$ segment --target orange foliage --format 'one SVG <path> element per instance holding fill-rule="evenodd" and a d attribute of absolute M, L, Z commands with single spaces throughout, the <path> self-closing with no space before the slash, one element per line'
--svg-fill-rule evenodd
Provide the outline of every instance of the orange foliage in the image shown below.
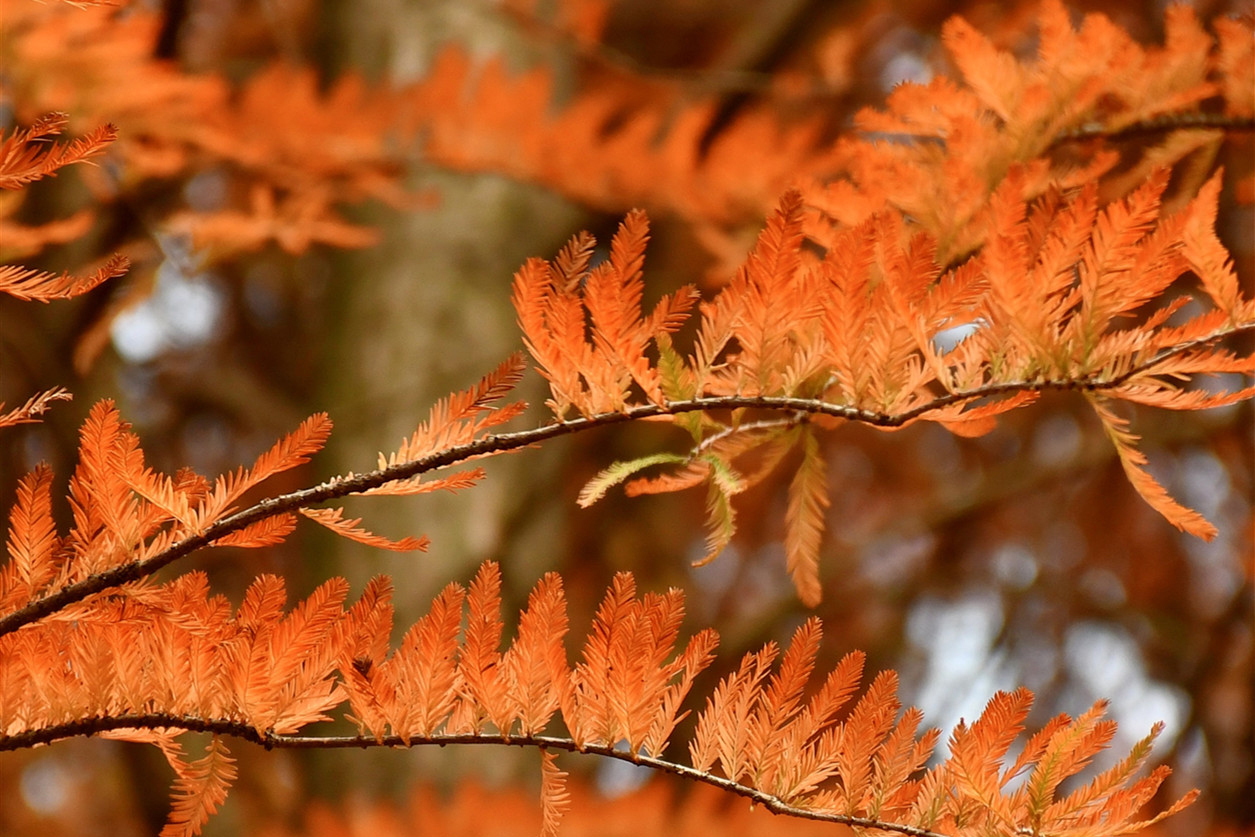
<path fill-rule="evenodd" d="M 0 139 L 0 189 L 19 190 L 44 177 L 55 176 L 59 169 L 72 164 L 87 161 L 102 154 L 107 146 L 117 139 L 117 129 L 112 125 L 105 125 L 66 145 L 58 146 L 48 140 L 64 131 L 68 120 L 65 114 L 55 112 L 41 116 L 27 129 L 14 131 L 10 137 Z M 86 293 L 105 281 L 125 273 L 129 262 L 121 256 L 115 256 L 87 277 L 75 277 L 67 272 L 57 275 L 16 265 L 0 265 L 0 291 L 22 300 L 48 301 L 73 297 Z M 0 229 L 4 242 L 3 246 L 13 254 L 31 254 L 51 243 L 57 243 L 83 235 L 90 216 L 80 212 L 71 218 L 34 227 L 25 227 L 11 223 L 7 217 L 19 207 L 20 199 L 0 204 Z"/>
<path fill-rule="evenodd" d="M 615 238 L 609 261 L 589 272 L 583 258 L 593 242 L 578 236 L 552 265 L 533 259 L 516 276 L 514 297 L 526 343 L 551 387 L 550 407 L 560 420 L 572 407 L 590 420 L 612 412 L 666 416 L 691 434 L 693 446 L 689 455 L 654 455 L 611 466 L 584 489 L 584 505 L 643 468 L 669 464 L 679 469 L 669 480 L 628 483 L 635 493 L 676 490 L 706 483 L 708 490 L 708 560 L 729 542 L 735 524 L 730 500 L 767 472 L 791 446 L 805 451 L 791 490 L 786 546 L 790 571 L 805 602 L 819 601 L 817 558 L 827 492 L 813 427 L 830 416 L 893 430 L 916 421 L 936 421 L 964 436 L 987 433 L 1000 413 L 1030 404 L 1044 390 L 1082 391 L 1106 429 L 1135 490 L 1177 528 L 1208 539 L 1216 529 L 1196 512 L 1179 505 L 1144 469 L 1145 460 L 1112 403 L 1122 400 L 1172 409 L 1199 409 L 1248 399 L 1255 387 L 1219 392 L 1183 389 L 1180 382 L 1195 374 L 1255 373 L 1255 355 L 1238 356 L 1216 344 L 1227 336 L 1255 329 L 1255 302 L 1242 296 L 1233 268 L 1211 229 L 1220 182 L 1214 177 L 1193 201 L 1170 217 L 1159 214 L 1169 172 L 1161 170 L 1135 192 L 1099 211 L 1096 187 L 1088 187 L 1069 198 L 1054 190 L 1030 203 L 1020 168 L 1008 175 L 990 200 L 990 234 L 985 249 L 948 270 L 937 261 L 937 245 L 926 232 L 911 233 L 900 213 L 887 209 L 840 233 L 817 260 L 802 249 L 802 204 L 798 193 L 787 194 L 733 281 L 701 306 L 701 320 L 689 358 L 680 357 L 667 334 L 685 324 L 687 306 L 665 298 L 648 318 L 639 310 L 639 260 L 647 240 L 631 215 Z M 1191 298 L 1181 294 L 1180 280 L 1193 274 L 1201 287 L 1191 319 L 1176 317 Z M 757 450 L 769 465 L 745 478 L 733 460 Z M 794 412 L 793 418 L 750 422 L 745 407 Z M 739 408 L 728 421 L 714 417 L 717 408 Z M 620 290 L 605 290 L 606 277 L 616 277 Z M 965 333 L 956 343 L 946 338 L 957 329 Z M 651 340 L 657 361 L 643 354 Z"/>
<path fill-rule="evenodd" d="M 572 807 L 563 817 L 561 832 L 566 837 L 634 837 L 641 834 L 679 834 L 704 837 L 845 837 L 852 832 L 842 826 L 775 816 L 762 809 L 728 797 L 710 786 L 699 786 L 678 794 L 657 780 L 629 793 L 605 799 L 584 781 L 572 779 L 567 785 Z M 535 796 L 519 789 L 489 789 L 470 779 L 459 784 L 450 795 L 443 795 L 433 787 L 421 784 L 412 789 L 403 807 L 356 798 L 339 809 L 314 801 L 305 812 L 300 827 L 269 826 L 260 832 L 258 837 L 416 837 L 433 834 L 467 837 L 485 834 L 483 811 L 492 811 L 491 833 L 500 837 L 535 837 L 542 817 Z"/>
<path fill-rule="evenodd" d="M 1024 171 L 1024 197 L 1035 198 L 1052 186 L 1066 191 L 1111 173 L 1128 153 L 1126 171 L 1104 181 L 1104 200 L 1117 199 L 1156 169 L 1191 159 L 1207 161 L 1224 140 L 1224 126 L 1250 128 L 1251 50 L 1248 26 L 1220 17 L 1209 36 L 1188 6 L 1173 6 L 1166 15 L 1166 45 L 1145 48 L 1101 14 L 1087 14 L 1077 29 L 1059 0 L 1041 3 L 1036 57 L 1020 61 L 956 16 L 943 30 L 943 42 L 962 79 L 939 77 L 927 84 L 903 83 L 890 95 L 885 113 L 866 108 L 856 116 L 856 130 L 828 145 L 819 115 L 785 118 L 768 101 L 744 108 L 730 124 L 707 136 L 718 107 L 710 99 L 691 104 L 679 85 L 662 80 L 625 80 L 615 72 L 594 76 L 589 86 L 549 118 L 555 82 L 545 67 L 511 78 L 498 60 L 476 67 L 460 49 L 449 47 L 410 92 L 412 130 L 421 128 L 426 156 L 446 167 L 503 172 L 548 186 L 585 204 L 611 211 L 644 205 L 680 214 L 698 227 L 697 233 L 725 265 L 739 262 L 730 230 L 762 216 L 787 187 L 802 187 L 807 209 L 806 235 L 830 247 L 838 230 L 856 225 L 878 211 L 894 207 L 934 237 L 943 264 L 972 252 L 988 234 L 991 193 L 1014 167 Z M 1156 145 L 1130 152 L 1119 141 L 1124 133 L 1148 126 L 1166 135 Z M 1178 194 L 1189 195 L 1206 178 L 1206 165 L 1193 165 Z"/>
<path fill-rule="evenodd" d="M 1165 767 L 1137 780 L 1158 728 L 1117 765 L 1064 798 L 1056 790 L 1109 744 L 1114 725 L 1102 720 L 1102 703 L 1078 719 L 1058 717 L 1032 740 L 1009 771 L 1000 770 L 1032 700 L 1028 691 L 997 695 L 974 725 L 955 730 L 949 757 L 925 771 L 938 731 L 916 734 L 922 713 L 900 709 L 893 672 L 879 674 L 852 708 L 845 709 L 862 681 L 862 656 L 849 655 L 806 700 L 821 633 L 817 618 L 800 627 L 774 674 L 775 644 L 745 656 L 738 671 L 721 681 L 696 721 L 691 768 L 662 758 L 694 678 L 710 662 L 718 637 L 707 629 L 676 649 L 684 597 L 678 590 L 638 597 L 630 574 L 619 574 L 598 611 L 576 667 L 569 667 L 563 642 L 567 620 L 561 580 L 551 573 L 537 584 L 508 651 L 496 657 L 503 626 L 494 598 L 500 583 L 497 565 L 485 564 L 471 587 L 470 629 L 462 633 L 468 598 L 465 588 L 450 583 L 392 653 L 386 654 L 392 615 L 388 582 L 376 578 L 355 606 L 343 609 L 348 583 L 332 578 L 287 614 L 282 579 L 264 575 L 255 581 L 234 614 L 221 597 L 211 597 L 203 574 L 191 572 L 165 584 L 135 583 L 62 611 L 74 618 L 46 620 L 0 636 L 2 750 L 92 733 L 158 745 L 178 775 L 167 834 L 194 834 L 222 801 L 235 774 L 222 737 L 227 735 L 273 747 L 513 743 L 541 748 L 544 833 L 553 833 L 569 799 L 552 750 L 590 752 L 664 769 L 747 797 L 775 811 L 906 834 L 978 834 L 988 827 L 1035 828 L 1078 837 L 1136 830 L 1145 824 L 1132 819 L 1169 773 Z M 342 706 L 362 734 L 346 739 L 297 734 Z M 214 732 L 206 757 L 188 763 L 174 738 L 185 730 Z M 571 739 L 544 736 L 558 711 Z M 20 562 L 27 575 L 38 575 L 51 560 Z M 1024 770 L 1029 780 L 1011 791 L 1009 781 Z M 1190 803 L 1191 793 L 1162 817 Z"/>
<path fill-rule="evenodd" d="M 319 94 L 311 71 L 277 65 L 251 78 L 236 95 L 219 76 L 185 74 L 174 63 L 153 58 L 152 45 L 161 22 L 159 14 L 139 5 L 101 5 L 86 9 L 23 0 L 8 5 L 0 30 L 0 38 L 6 42 L 19 120 L 51 110 L 71 110 L 74 124 L 110 121 L 119 128 L 117 178 L 96 177 L 90 182 L 105 201 L 148 180 L 181 178 L 214 167 L 229 178 L 227 193 L 233 206 L 175 211 L 168 220 L 170 230 L 190 234 L 199 245 L 220 251 L 254 250 L 271 240 L 296 253 L 318 242 L 339 246 L 363 246 L 377 240 L 372 231 L 339 218 L 334 205 L 345 201 L 382 200 L 399 207 L 414 202 L 395 182 L 400 170 L 396 156 L 386 148 L 389 100 L 366 89 L 359 79 L 347 77 L 325 95 Z"/>
<path fill-rule="evenodd" d="M 667 757 L 697 675 L 712 662 L 718 636 L 707 628 L 682 643 L 683 593 L 638 594 L 631 574 L 617 574 L 571 664 L 564 584 L 554 572 L 538 581 L 505 651 L 499 569 L 486 563 L 468 588 L 451 582 L 392 650 L 391 582 L 376 578 L 347 610 L 348 582 L 331 578 L 290 611 L 283 578 L 258 576 L 234 611 L 198 571 L 156 582 L 154 572 L 207 546 L 266 547 L 284 541 L 301 515 L 359 543 L 395 550 L 425 550 L 427 538 L 377 536 L 322 503 L 350 495 L 462 491 L 485 477 L 478 467 L 423 481 L 429 473 L 611 423 L 656 418 L 688 433 L 685 448 L 609 465 L 579 496 L 586 506 L 623 481 L 630 495 L 706 487 L 708 561 L 734 537 L 736 497 L 787 461 L 795 464 L 785 514 L 787 568 L 804 603 L 821 600 L 818 560 L 830 487 L 822 440 L 845 420 L 891 430 L 924 420 L 973 437 L 1049 389 L 1079 392 L 1095 410 L 1135 490 L 1175 527 L 1208 539 L 1216 529 L 1152 479 L 1117 401 L 1191 411 L 1251 398 L 1255 386 L 1216 392 L 1189 385 L 1198 376 L 1255 373 L 1255 356 L 1230 349 L 1233 338 L 1255 332 L 1255 309 L 1214 229 L 1223 175 L 1208 162 L 1230 127 L 1250 129 L 1251 38 L 1234 22 L 1217 22 L 1213 39 L 1186 8 L 1169 11 L 1163 48 L 1143 48 L 1103 16 L 1088 14 L 1076 29 L 1062 5 L 1042 3 L 1036 57 L 1020 61 L 956 17 L 942 37 L 961 78 L 898 87 L 883 112 L 862 111 L 854 135 L 826 144 L 819 119 L 789 124 L 767 109 L 749 109 L 707 142 L 714 104 L 685 105 L 666 82 L 647 88 L 607 75 L 548 119 L 554 81 L 543 68 L 511 79 L 495 61 L 476 69 L 456 48 L 444 52 L 427 77 L 402 90 L 376 91 L 349 77 L 320 94 L 309 70 L 271 66 L 233 93 L 220 77 L 187 75 L 149 55 L 157 18 L 143 9 L 77 9 L 22 3 L 6 11 L 2 36 L 15 57 L 18 116 L 34 126 L 0 141 L 0 185 L 11 190 L 102 152 L 115 130 L 98 127 L 67 146 L 37 145 L 69 124 L 51 112 L 73 98 L 76 121 L 118 124 L 118 173 L 84 178 L 104 201 L 144 180 L 175 180 L 216 165 L 230 171 L 231 199 L 212 209 L 170 211 L 160 222 L 221 254 L 274 242 L 287 250 L 369 244 L 373 233 L 336 215 L 339 203 L 371 198 L 408 206 L 389 136 L 418 136 L 427 158 L 449 167 L 503 171 L 607 208 L 646 202 L 694 218 L 709 242 L 774 206 L 754 246 L 724 288 L 705 297 L 688 285 L 642 311 L 648 217 L 630 211 L 597 265 L 592 235 L 580 234 L 551 262 L 533 258 L 517 272 L 512 292 L 525 347 L 549 386 L 553 423 L 501 433 L 526 405 L 502 404 L 527 366 L 519 353 L 470 388 L 445 398 L 378 468 L 244 505 L 244 495 L 322 449 L 332 425 L 315 414 L 246 468 L 210 480 L 186 468 L 169 477 L 148 467 L 137 437 L 108 400 L 90 410 L 68 492 L 72 523 L 62 534 L 53 517 L 51 468 L 41 464 L 19 481 L 0 580 L 0 751 L 97 734 L 156 745 L 176 772 L 167 834 L 198 834 L 236 776 L 226 737 L 278 748 L 492 743 L 541 749 L 542 831 L 553 834 L 572 799 L 556 751 L 591 753 L 681 775 L 795 816 L 921 837 L 1013 833 L 1090 837 L 1135 831 L 1190 804 L 1192 793 L 1151 821 L 1134 819 L 1168 775 L 1162 766 L 1139 778 L 1158 728 L 1085 786 L 1060 790 L 1112 741 L 1104 705 L 1047 723 L 1008 763 L 1033 699 L 1026 689 L 997 694 L 929 766 L 940 732 L 919 730 L 922 713 L 899 706 L 896 673 L 881 672 L 863 690 L 863 655 L 853 652 L 812 686 L 822 626 L 809 619 L 783 653 L 773 643 L 749 655 L 711 691 L 687 741 L 692 766 Z M 0 267 L 0 289 L 20 299 L 49 301 L 83 293 L 127 268 L 118 256 L 85 278 Z M 591 50 L 607 16 L 605 3 L 561 4 L 563 31 Z M 82 215 L 15 236 L 26 253 L 83 232 Z M 67 392 L 55 388 L 0 416 L 0 426 L 29 421 Z M 1151 125 L 1166 134 L 1159 144 L 1126 155 L 1119 137 Z M 213 733 L 203 757 L 188 761 L 178 740 L 186 732 Z M 306 728 L 327 719 L 356 724 L 358 735 L 322 737 Z"/>

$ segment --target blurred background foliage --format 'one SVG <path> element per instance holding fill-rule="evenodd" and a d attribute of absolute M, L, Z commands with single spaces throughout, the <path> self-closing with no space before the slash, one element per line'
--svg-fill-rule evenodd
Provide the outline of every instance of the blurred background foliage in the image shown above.
<path fill-rule="evenodd" d="M 13 223 L 38 224 L 95 206 L 73 239 L 34 255 L 0 250 L 0 256 L 51 269 L 79 268 L 118 250 L 134 259 L 132 273 L 81 299 L 42 307 L 0 299 L 0 399 L 13 405 L 37 390 L 64 384 L 77 401 L 0 437 L 0 500 L 8 508 L 18 476 L 45 459 L 63 480 L 73 469 L 78 424 L 97 398 L 117 398 L 156 468 L 218 474 L 250 459 L 311 412 L 326 409 L 338 426 L 327 453 L 270 490 L 292 490 L 337 472 L 368 470 L 448 392 L 469 385 L 520 343 L 509 302 L 510 275 L 528 256 L 549 256 L 580 228 L 607 239 L 623 211 L 641 204 L 652 213 L 646 294 L 657 296 L 697 277 L 713 288 L 748 247 L 777 192 L 842 131 L 860 106 L 880 104 L 896 83 L 953 71 L 937 38 L 942 22 L 957 13 L 1015 54 L 1032 54 L 1035 4 L 909 0 L 694 0 L 592 3 L 443 0 L 182 0 L 91 10 L 6 0 L 0 32 L 4 127 L 64 109 L 78 131 L 113 120 L 124 137 L 111 158 L 33 187 L 25 203 L 0 210 Z M 1008 416 L 991 435 L 965 441 L 930 423 L 890 435 L 854 426 L 829 435 L 826 452 L 834 485 L 822 564 L 826 667 L 855 647 L 902 675 L 903 697 L 944 730 L 977 713 L 994 690 L 1025 684 L 1038 694 L 1035 723 L 1110 697 L 1123 750 L 1161 719 L 1167 721 L 1159 755 L 1177 770 L 1164 795 L 1200 786 L 1204 799 L 1160 829 L 1163 834 L 1242 833 L 1255 826 L 1252 405 L 1199 413 L 1144 412 L 1134 416 L 1157 479 L 1221 529 L 1210 544 L 1179 534 L 1138 498 L 1081 400 L 1059 395 Z M 347 510 L 383 535 L 429 534 L 432 551 L 412 556 L 370 551 L 308 526 L 271 551 L 219 551 L 196 562 L 233 599 L 261 571 L 284 574 L 294 599 L 328 576 L 394 576 L 401 631 L 449 579 L 467 580 L 482 560 L 500 560 L 514 610 L 544 570 L 564 575 L 578 635 L 615 571 L 631 569 L 645 590 L 679 586 L 687 593 L 691 629 L 712 625 L 723 635 L 719 661 L 696 690 L 708 689 L 746 651 L 788 636 L 807 615 L 783 569 L 784 483 L 768 481 L 740 498 L 738 539 L 709 567 L 689 566 L 702 553 L 702 499 L 697 493 L 630 499 L 615 492 L 587 511 L 575 508 L 577 490 L 604 465 L 677 443 L 673 430 L 644 426 L 602 429 L 488 463 L 489 481 L 465 495 L 359 500 Z M 710 175 L 679 188 L 666 174 L 641 170 L 634 192 L 600 184 L 594 145 L 588 168 L 539 178 L 515 176 L 528 124 L 503 121 L 487 139 L 471 130 L 490 116 L 444 121 L 386 93 L 456 59 L 541 80 L 537 124 L 601 90 L 611 102 L 581 141 L 618 136 L 640 107 L 660 113 L 653 143 L 685 128 L 682 163 Z M 471 747 L 458 752 L 268 753 L 240 747 L 240 786 L 206 833 L 355 833 L 304 820 L 310 797 L 401 794 L 422 779 L 428 806 L 472 777 L 495 788 L 536 779 L 532 758 Z M 89 739 L 2 757 L 0 833 L 145 835 L 164 821 L 168 776 L 159 755 L 138 746 Z M 1218 228 L 1249 294 L 1255 271 L 1255 213 L 1226 190 Z M 1070 8 L 1105 13 L 1142 43 L 1162 42 L 1163 9 L 1158 2 L 1082 2 Z M 562 759 L 608 797 L 632 792 L 641 778 L 591 759 Z M 1248 172 L 1255 150 L 1250 132 L 1227 137 L 1214 162 Z M 760 122 L 778 128 L 743 148 L 722 140 Z M 1247 12 L 1247 3 L 1198 2 L 1199 18 Z M 534 374 L 524 386 L 533 405 L 546 397 Z M 517 129 L 520 147 L 490 142 Z"/>

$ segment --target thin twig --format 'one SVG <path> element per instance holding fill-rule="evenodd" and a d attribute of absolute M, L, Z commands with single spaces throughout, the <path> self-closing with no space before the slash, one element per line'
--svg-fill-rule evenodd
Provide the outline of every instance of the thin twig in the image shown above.
<path fill-rule="evenodd" d="M 487 745 L 533 747 L 595 755 L 616 759 L 712 786 L 729 793 L 744 797 L 776 814 L 865 828 L 885 830 L 913 837 L 949 837 L 943 834 L 918 827 L 795 807 L 769 793 L 699 769 L 658 758 L 629 752 L 604 744 L 580 744 L 568 738 L 531 735 L 473 734 L 436 734 L 421 736 L 315 736 L 281 735 L 259 730 L 243 721 L 157 713 L 91 717 L 8 736 L 0 735 L 0 751 L 23 749 L 68 738 L 122 729 L 176 729 L 230 736 L 268 749 L 332 749 L 407 748 L 416 746 Z"/>
<path fill-rule="evenodd" d="M 894 415 L 812 399 L 775 396 L 713 396 L 673 402 L 641 404 L 616 411 L 514 432 L 491 435 L 400 464 L 350 477 L 335 477 L 316 486 L 259 501 L 255 505 L 217 521 L 198 534 L 183 539 L 149 559 L 126 564 L 93 575 L 50 594 L 0 618 L 0 637 L 97 593 L 143 578 L 231 533 L 270 517 L 361 492 L 389 483 L 477 459 L 515 451 L 562 436 L 636 420 L 694 412 L 708 412 L 746 408 L 826 415 L 885 428 L 899 428 L 935 411 L 958 404 L 1024 392 L 1064 391 L 1101 392 L 1118 388 L 1136 376 L 1154 374 L 1155 367 L 1179 355 L 1235 335 L 1255 333 L 1255 324 L 1243 324 L 1163 351 L 1119 375 L 1108 378 L 1054 379 L 993 384 L 939 396 Z"/>
<path fill-rule="evenodd" d="M 1118 140 L 1179 130 L 1210 129 L 1232 132 L 1255 132 L 1255 118 L 1212 113 L 1180 113 L 1167 115 L 1136 122 L 1114 129 L 1100 123 L 1087 124 L 1061 133 L 1051 142 L 1051 148 L 1066 143 L 1094 139 Z"/>

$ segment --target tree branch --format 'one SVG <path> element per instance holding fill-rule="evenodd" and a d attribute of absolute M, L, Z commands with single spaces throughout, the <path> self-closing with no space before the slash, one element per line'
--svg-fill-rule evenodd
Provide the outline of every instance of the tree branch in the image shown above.
<path fill-rule="evenodd" d="M 615 759 L 709 785 L 750 800 L 777 814 L 850 826 L 895 832 L 910 837 L 950 837 L 924 828 L 794 807 L 774 795 L 714 774 L 670 761 L 617 749 L 609 745 L 581 745 L 568 738 L 531 735 L 475 734 L 440 734 L 403 738 L 399 736 L 311 736 L 279 735 L 260 730 L 242 721 L 156 713 L 87 718 L 7 736 L 0 735 L 0 751 L 23 749 L 72 737 L 85 736 L 121 729 L 176 729 L 230 736 L 268 749 L 332 749 L 407 748 L 415 746 L 484 745 L 531 747 L 595 755 Z"/>
<path fill-rule="evenodd" d="M 778 396 L 712 396 L 661 404 L 647 403 L 612 412 L 555 423 L 520 431 L 491 435 L 397 465 L 349 477 L 336 476 L 316 486 L 262 500 L 211 525 L 201 533 L 183 539 L 149 559 L 129 563 L 93 575 L 39 599 L 0 618 L 0 637 L 97 593 L 143 578 L 227 535 L 266 518 L 338 498 L 361 493 L 378 486 L 477 459 L 511 452 L 559 437 L 611 425 L 690 412 L 707 412 L 748 408 L 830 416 L 884 428 L 900 428 L 936 410 L 971 401 L 1026 392 L 1062 391 L 1099 392 L 1116 389 L 1138 375 L 1153 374 L 1155 367 L 1182 354 L 1232 336 L 1255 332 L 1255 323 L 1241 325 L 1167 349 L 1112 378 L 1056 379 L 999 383 L 941 395 L 894 415 L 820 400 Z"/>
<path fill-rule="evenodd" d="M 1110 140 L 1118 140 L 1179 130 L 1198 129 L 1214 129 L 1229 132 L 1255 132 L 1255 118 L 1213 113 L 1180 113 L 1166 115 L 1129 124 L 1120 128 L 1112 129 L 1100 123 L 1089 124 L 1060 133 L 1051 143 L 1052 148 L 1066 143 L 1098 138 Z"/>

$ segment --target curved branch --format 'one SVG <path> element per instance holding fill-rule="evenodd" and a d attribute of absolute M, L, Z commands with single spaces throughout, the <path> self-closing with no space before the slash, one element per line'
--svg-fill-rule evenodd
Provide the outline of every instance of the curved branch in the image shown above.
<path fill-rule="evenodd" d="M 1102 123 L 1091 123 L 1060 132 L 1045 147 L 1050 150 L 1069 143 L 1097 139 L 1113 141 L 1165 133 L 1178 130 L 1217 130 L 1228 133 L 1246 133 L 1255 131 L 1255 118 L 1212 113 L 1177 113 L 1135 122 L 1118 128 L 1111 128 Z M 926 144 L 944 144 L 945 138 L 934 133 L 914 133 L 907 131 L 894 131 L 888 134 L 877 131 L 861 131 L 856 134 L 865 137 L 891 137 L 898 141 Z"/>
<path fill-rule="evenodd" d="M 476 734 L 412 736 L 408 740 L 396 735 L 377 738 L 369 736 L 313 736 L 281 735 L 259 730 L 243 721 L 152 713 L 89 718 L 7 736 L 0 735 L 0 751 L 23 749 L 68 738 L 122 729 L 179 729 L 191 732 L 206 732 L 233 737 L 268 749 L 329 749 L 404 748 L 429 745 L 497 745 L 542 748 L 602 756 L 623 761 L 712 786 L 729 793 L 746 798 L 774 813 L 807 819 L 894 832 L 911 837 L 949 837 L 923 828 L 794 807 L 774 795 L 711 773 L 662 759 L 619 750 L 609 745 L 581 745 L 568 738 L 531 735 Z"/>
<path fill-rule="evenodd" d="M 313 487 L 266 499 L 214 523 L 199 534 L 181 540 L 151 558 L 100 572 L 0 617 L 0 637 L 99 592 L 143 578 L 233 532 L 264 519 L 330 500 L 364 492 L 382 485 L 481 458 L 515 451 L 555 438 L 615 424 L 686 413 L 749 408 L 831 416 L 883 428 L 900 428 L 936 410 L 975 400 L 1024 392 L 1065 391 L 1098 392 L 1116 389 L 1137 376 L 1153 372 L 1154 368 L 1170 359 L 1223 338 L 1255 332 L 1255 323 L 1240 325 L 1166 350 L 1114 377 L 1021 381 L 992 384 L 942 395 L 894 415 L 812 399 L 777 396 L 713 396 L 656 404 L 641 404 L 616 412 L 599 414 L 520 431 L 491 435 L 406 462 L 350 477 L 337 476 Z"/>
<path fill-rule="evenodd" d="M 1100 123 L 1085 125 L 1062 133 L 1051 142 L 1050 147 L 1056 147 L 1065 143 L 1094 139 L 1118 140 L 1178 130 L 1199 129 L 1215 129 L 1228 132 L 1255 132 L 1255 118 L 1212 113 L 1195 113 L 1191 114 L 1170 114 L 1129 124 L 1120 128 L 1112 129 Z"/>

